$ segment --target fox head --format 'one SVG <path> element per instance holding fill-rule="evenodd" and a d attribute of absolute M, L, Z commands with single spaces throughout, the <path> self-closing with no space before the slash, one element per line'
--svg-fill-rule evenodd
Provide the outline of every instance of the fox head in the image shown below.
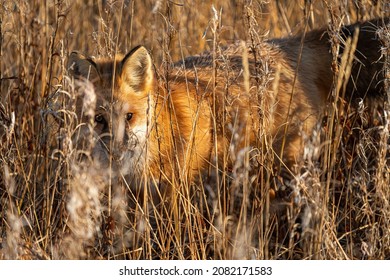
<path fill-rule="evenodd" d="M 95 142 L 92 151 L 92 157 L 100 163 L 103 167 L 116 164 L 123 173 L 133 173 L 142 172 L 147 160 L 146 151 L 147 140 L 150 129 L 150 118 L 152 111 L 153 98 L 151 93 L 154 86 L 154 71 L 151 57 L 144 47 L 138 46 L 125 55 L 112 60 L 94 60 L 75 52 L 70 55 L 68 66 L 70 74 L 77 79 L 92 83 L 96 98 L 96 104 L 93 117 L 94 135 Z M 79 116 L 83 115 L 82 109 L 83 105 L 78 105 L 76 110 Z"/>

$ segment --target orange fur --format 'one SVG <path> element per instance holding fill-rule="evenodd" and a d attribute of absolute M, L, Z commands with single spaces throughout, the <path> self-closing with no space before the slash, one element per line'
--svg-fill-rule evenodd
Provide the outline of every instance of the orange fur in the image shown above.
<path fill-rule="evenodd" d="M 300 128 L 308 134 L 312 131 L 327 102 L 333 81 L 333 73 L 331 69 L 332 58 L 329 36 L 325 30 L 315 30 L 302 36 L 271 40 L 261 44 L 254 50 L 243 44 L 237 44 L 222 48 L 216 54 L 206 53 L 188 58 L 175 64 L 167 84 L 156 77 L 150 56 L 144 47 L 137 47 L 124 57 L 119 56 L 114 60 L 101 60 L 93 61 L 73 52 L 68 63 L 73 76 L 88 78 L 93 82 L 97 96 L 95 133 L 100 136 L 96 151 L 102 161 L 108 161 L 111 155 L 124 173 L 138 179 L 147 174 L 149 180 L 156 182 L 170 182 L 174 180 L 190 180 L 216 161 L 231 164 L 228 157 L 230 146 L 234 144 L 236 151 L 248 147 L 262 148 L 261 129 L 272 138 L 272 145 L 276 158 L 289 168 L 300 158 L 302 150 Z M 364 59 L 356 60 L 346 94 L 350 96 L 355 92 L 362 96 L 382 91 L 383 83 L 382 62 L 380 58 L 380 44 L 374 33 L 383 21 L 379 20 L 345 27 L 346 37 L 352 36 L 359 26 L 360 32 L 356 55 L 363 51 Z M 267 80 L 261 71 L 267 66 L 269 70 Z M 247 63 L 250 76 L 243 75 Z M 354 78 L 364 82 L 353 83 Z M 242 58 L 248 56 L 248 61 Z"/>

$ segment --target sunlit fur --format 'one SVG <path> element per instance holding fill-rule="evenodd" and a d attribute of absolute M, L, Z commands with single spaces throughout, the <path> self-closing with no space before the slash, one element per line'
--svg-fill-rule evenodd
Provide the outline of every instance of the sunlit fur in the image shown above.
<path fill-rule="evenodd" d="M 97 96 L 96 115 L 104 116 L 106 123 L 96 123 L 95 131 L 99 138 L 95 151 L 101 161 L 113 161 L 122 173 L 138 178 L 146 174 L 149 181 L 170 183 L 175 180 L 190 181 L 201 172 L 216 164 L 231 164 L 229 154 L 232 144 L 237 151 L 248 147 L 261 149 L 265 146 L 272 148 L 276 163 L 289 169 L 300 159 L 302 151 L 302 132 L 310 135 L 328 103 L 333 81 L 331 45 L 328 32 L 324 29 L 312 31 L 301 36 L 266 41 L 254 48 L 249 44 L 238 43 L 218 49 L 215 53 L 205 53 L 187 58 L 174 64 L 168 80 L 161 79 L 154 70 L 151 57 L 144 47 L 137 47 L 125 56 L 119 56 L 114 60 L 91 60 L 77 53 L 70 55 L 69 68 L 74 76 L 89 79 L 94 85 Z M 380 43 L 376 37 L 377 26 L 383 23 L 379 20 L 342 28 L 341 38 L 353 37 L 359 27 L 359 38 L 351 78 L 344 95 L 361 97 L 382 93 L 383 83 L 382 61 L 380 57 Z M 250 73 L 248 77 L 244 76 L 246 62 Z M 126 113 L 132 113 L 132 120 L 126 121 Z M 272 139 L 270 145 L 264 145 L 264 139 Z M 269 75 L 265 81 L 264 73 Z M 356 84 L 355 80 L 363 81 Z M 244 86 L 249 82 L 249 87 Z"/>

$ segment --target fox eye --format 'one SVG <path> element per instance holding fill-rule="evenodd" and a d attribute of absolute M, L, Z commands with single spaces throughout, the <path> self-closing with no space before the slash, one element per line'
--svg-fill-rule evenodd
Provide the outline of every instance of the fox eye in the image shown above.
<path fill-rule="evenodd" d="M 133 113 L 127 113 L 126 116 L 126 120 L 129 121 L 132 119 L 133 115 Z"/>
<path fill-rule="evenodd" d="M 95 115 L 95 121 L 98 123 L 104 123 L 105 121 L 105 120 L 102 114 L 99 114 Z"/>

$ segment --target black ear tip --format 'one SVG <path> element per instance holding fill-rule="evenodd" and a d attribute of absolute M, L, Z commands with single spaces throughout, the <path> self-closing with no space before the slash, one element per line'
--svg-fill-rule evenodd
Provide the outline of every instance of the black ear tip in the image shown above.
<path fill-rule="evenodd" d="M 97 75 L 97 65 L 93 59 L 88 57 L 77 51 L 72 51 L 70 54 L 68 59 L 67 68 L 70 74 L 76 77 L 82 77 L 80 76 L 88 77 L 88 78 L 92 75 Z"/>
<path fill-rule="evenodd" d="M 74 51 L 76 50 L 72 51 L 69 55 L 69 60 L 75 60 L 86 59 L 86 56 L 80 52 L 78 51 Z"/>
<path fill-rule="evenodd" d="M 67 67 L 72 73 L 73 74 L 77 74 L 78 70 L 77 69 L 77 61 L 80 56 L 79 52 L 75 51 L 72 51 L 69 56 L 68 59 Z"/>
<path fill-rule="evenodd" d="M 138 50 L 142 48 L 146 48 L 142 45 L 138 45 L 134 47 L 130 52 L 131 53 L 133 53 Z"/>
<path fill-rule="evenodd" d="M 130 57 L 136 53 L 140 51 L 146 52 L 148 56 L 149 54 L 149 53 L 145 46 L 141 45 L 137 45 L 139 46 L 134 47 L 131 51 L 126 54 L 122 61 L 124 62 Z"/>

